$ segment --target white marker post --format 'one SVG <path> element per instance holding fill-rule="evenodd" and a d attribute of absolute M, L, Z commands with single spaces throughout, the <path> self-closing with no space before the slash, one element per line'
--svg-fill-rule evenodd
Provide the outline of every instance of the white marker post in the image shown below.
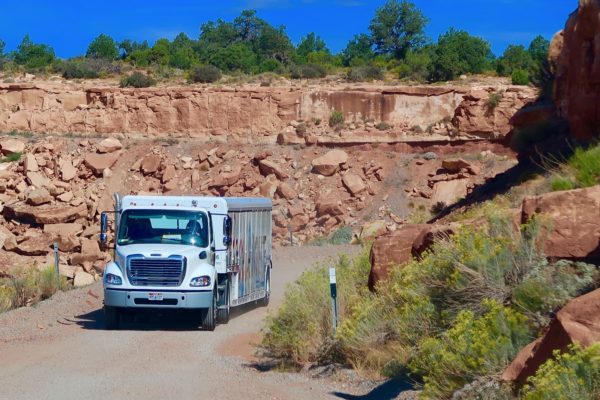
<path fill-rule="evenodd" d="M 338 324 L 337 296 L 336 273 L 335 267 L 329 269 L 330 290 L 332 306 L 332 313 L 333 335 L 335 336 Z"/>

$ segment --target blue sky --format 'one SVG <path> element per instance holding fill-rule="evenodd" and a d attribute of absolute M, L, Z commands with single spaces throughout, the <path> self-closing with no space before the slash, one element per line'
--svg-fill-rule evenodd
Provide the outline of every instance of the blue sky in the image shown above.
<path fill-rule="evenodd" d="M 50 44 L 60 58 L 84 54 L 88 43 L 100 33 L 106 33 L 118 40 L 128 39 L 153 41 L 161 37 L 174 38 L 177 33 L 184 32 L 197 39 L 201 23 L 219 18 L 231 20 L 243 9 L 257 9 L 260 16 L 274 25 L 284 25 L 295 44 L 308 32 L 313 31 L 325 39 L 331 49 L 336 52 L 344 48 L 347 42 L 354 34 L 368 31 L 368 25 L 376 10 L 385 0 L 223 0 L 219 1 L 187 0 L 101 0 L 97 1 L 37 0 L 0 0 L 0 38 L 6 42 L 8 51 L 14 49 L 28 32 L 34 41 Z M 535 35 L 541 34 L 550 39 L 555 32 L 562 29 L 569 13 L 577 7 L 577 0 L 413 0 L 430 19 L 426 34 L 435 39 L 452 26 L 483 37 L 492 43 L 493 52 L 500 55 L 509 43 L 528 44 Z"/>

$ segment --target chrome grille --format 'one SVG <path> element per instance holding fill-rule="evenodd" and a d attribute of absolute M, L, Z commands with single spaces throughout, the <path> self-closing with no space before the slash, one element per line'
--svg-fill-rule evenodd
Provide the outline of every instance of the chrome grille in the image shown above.
<path fill-rule="evenodd" d="M 172 257 L 168 258 L 154 259 L 139 257 L 130 257 L 128 264 L 128 278 L 131 284 L 135 286 L 179 286 L 183 280 L 185 273 L 185 258 L 181 257 Z"/>

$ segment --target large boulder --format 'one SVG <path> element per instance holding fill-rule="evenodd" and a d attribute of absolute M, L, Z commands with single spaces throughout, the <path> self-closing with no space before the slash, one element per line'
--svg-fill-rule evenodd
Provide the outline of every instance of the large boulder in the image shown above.
<path fill-rule="evenodd" d="M 159 169 L 162 161 L 160 156 L 156 154 L 150 154 L 142 159 L 141 164 L 141 171 L 146 175 L 151 175 L 156 173 Z"/>
<path fill-rule="evenodd" d="M 455 179 L 457 180 L 441 181 L 435 183 L 433 188 L 432 201 L 435 204 L 439 203 L 448 206 L 467 196 L 467 187 L 470 179 Z"/>
<path fill-rule="evenodd" d="M 28 237 L 17 245 L 13 251 L 23 255 L 30 256 L 42 256 L 47 254 L 51 252 L 53 239 L 49 234 L 41 234 L 33 235 Z"/>
<path fill-rule="evenodd" d="M 114 138 L 106 138 L 99 143 L 97 148 L 99 153 L 111 153 L 121 149 L 123 147 L 121 143 L 118 139 Z"/>
<path fill-rule="evenodd" d="M 231 170 L 227 172 L 221 171 L 219 174 L 209 186 L 210 187 L 214 187 L 219 188 L 232 186 L 239 181 L 242 170 L 241 165 L 235 165 Z"/>
<path fill-rule="evenodd" d="M 1 153 L 6 155 L 10 154 L 19 153 L 23 153 L 25 149 L 25 143 L 18 139 L 9 138 L 5 138 L 0 140 L 0 149 Z"/>
<path fill-rule="evenodd" d="M 71 255 L 70 262 L 73 265 L 83 265 L 86 263 L 92 263 L 96 261 L 104 258 L 104 254 L 102 253 L 100 249 L 97 241 L 85 238 L 81 238 L 81 253 Z"/>
<path fill-rule="evenodd" d="M 118 151 L 113 153 L 101 154 L 89 153 L 85 156 L 84 163 L 95 175 L 100 176 L 102 175 L 104 170 L 113 166 L 116 162 L 120 155 Z"/>
<path fill-rule="evenodd" d="M 540 235 L 541 245 L 546 256 L 552 257 L 585 260 L 600 260 L 600 186 L 595 186 L 590 188 L 567 191 L 549 193 L 534 197 L 525 198 L 522 207 L 521 223 L 527 223 L 534 215 L 539 215 L 545 230 Z"/>
<path fill-rule="evenodd" d="M 27 203 L 36 206 L 52 202 L 52 197 L 46 188 L 42 187 L 42 188 L 32 190 L 28 193 L 27 198 Z"/>
<path fill-rule="evenodd" d="M 25 171 L 28 172 L 35 172 L 39 171 L 39 167 L 37 161 L 35 157 L 32 153 L 26 153 L 23 162 L 23 166 Z"/>
<path fill-rule="evenodd" d="M 526 382 L 527 378 L 533 375 L 541 365 L 553 356 L 554 351 L 565 351 L 570 344 L 576 343 L 585 347 L 600 340 L 600 295 L 600 288 L 592 292 L 571 301 L 557 313 L 556 317 L 551 323 L 544 336 L 524 348 L 504 372 L 502 378 L 507 381 L 513 381 L 520 385 Z"/>
<path fill-rule="evenodd" d="M 600 104 L 600 92 L 597 87 L 600 80 L 600 3 L 596 0 L 580 0 L 578 10 L 572 14 L 567 21 L 564 31 L 556 35 L 552 41 L 549 54 L 550 64 L 555 74 L 555 101 L 561 115 L 567 118 L 570 126 L 570 131 L 573 136 L 580 139 L 588 139 L 599 136 L 600 128 L 600 108 L 596 105 Z"/>
<path fill-rule="evenodd" d="M 16 236 L 9 230 L 5 227 L 1 225 L 0 226 L 0 249 L 5 249 L 3 250 L 11 251 L 15 249 L 17 245 L 16 238 Z"/>
<path fill-rule="evenodd" d="M 354 173 L 348 173 L 343 176 L 342 181 L 343 184 L 352 196 L 356 196 L 366 190 L 366 186 L 362 178 Z"/>
<path fill-rule="evenodd" d="M 316 204 L 317 216 L 338 216 L 343 215 L 342 203 L 338 197 L 333 194 L 328 192 L 329 193 L 324 193 L 318 196 L 316 200 Z"/>
<path fill-rule="evenodd" d="M 59 164 L 59 172 L 60 176 L 63 181 L 68 182 L 75 178 L 77 175 L 77 170 L 73 165 L 71 160 L 67 159 L 60 159 Z"/>
<path fill-rule="evenodd" d="M 345 164 L 348 160 L 348 155 L 345 151 L 341 150 L 331 150 L 322 156 L 315 158 L 312 162 L 312 166 L 313 172 L 326 176 L 330 176 L 336 173 L 339 169 L 341 164 Z"/>
<path fill-rule="evenodd" d="M 74 287 L 81 287 L 88 286 L 94 283 L 95 281 L 94 276 L 88 273 L 83 271 L 80 271 L 75 273 L 74 280 Z"/>
<path fill-rule="evenodd" d="M 297 197 L 297 193 L 296 192 L 290 185 L 285 182 L 281 182 L 278 187 L 277 190 L 277 194 L 281 197 L 288 200 L 292 200 L 296 198 Z"/>
<path fill-rule="evenodd" d="M 461 158 L 450 158 L 442 161 L 442 168 L 451 173 L 457 173 L 464 169 L 468 169 L 472 168 L 472 164 L 469 162 Z"/>
<path fill-rule="evenodd" d="M 43 231 L 50 234 L 57 235 L 73 235 L 73 236 L 77 235 L 83 231 L 83 225 L 79 223 L 58 223 L 54 224 L 48 224 L 44 225 Z"/>
<path fill-rule="evenodd" d="M 368 284 L 370 289 L 374 290 L 378 282 L 385 280 L 388 276 L 391 267 L 402 264 L 412 259 L 412 252 L 414 240 L 429 226 L 425 224 L 408 224 L 402 226 L 395 231 L 379 236 L 374 242 L 370 252 L 371 268 Z"/>
<path fill-rule="evenodd" d="M 4 215 L 9 219 L 15 219 L 21 222 L 40 224 L 49 224 L 66 223 L 74 221 L 79 218 L 87 217 L 88 212 L 86 203 L 83 203 L 75 207 L 55 205 L 46 205 L 35 207 L 13 204 L 4 207 Z"/>
<path fill-rule="evenodd" d="M 281 166 L 274 162 L 269 160 L 264 159 L 259 161 L 259 169 L 262 175 L 266 176 L 274 174 L 278 179 L 283 180 L 288 178 L 288 175 L 284 171 Z"/>

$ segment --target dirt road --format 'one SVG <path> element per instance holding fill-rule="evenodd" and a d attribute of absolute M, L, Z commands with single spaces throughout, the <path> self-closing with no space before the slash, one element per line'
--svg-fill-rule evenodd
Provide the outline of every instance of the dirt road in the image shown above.
<path fill-rule="evenodd" d="M 330 381 L 310 379 L 301 374 L 287 374 L 275 372 L 260 372 L 250 366 L 254 349 L 251 343 L 256 342 L 268 309 L 262 308 L 249 308 L 234 316 L 228 325 L 218 326 L 215 332 L 204 332 L 194 329 L 187 320 L 147 318 L 137 322 L 127 323 L 121 331 L 103 331 L 102 286 L 98 283 L 90 287 L 59 294 L 33 308 L 24 308 L 0 315 L 0 399 L 7 399 L 187 399 L 318 399 L 353 398 L 337 392 L 341 388 Z M 286 284 L 315 262 L 342 252 L 356 253 L 358 249 L 349 247 L 284 248 L 275 251 L 271 311 L 279 305 Z"/>

